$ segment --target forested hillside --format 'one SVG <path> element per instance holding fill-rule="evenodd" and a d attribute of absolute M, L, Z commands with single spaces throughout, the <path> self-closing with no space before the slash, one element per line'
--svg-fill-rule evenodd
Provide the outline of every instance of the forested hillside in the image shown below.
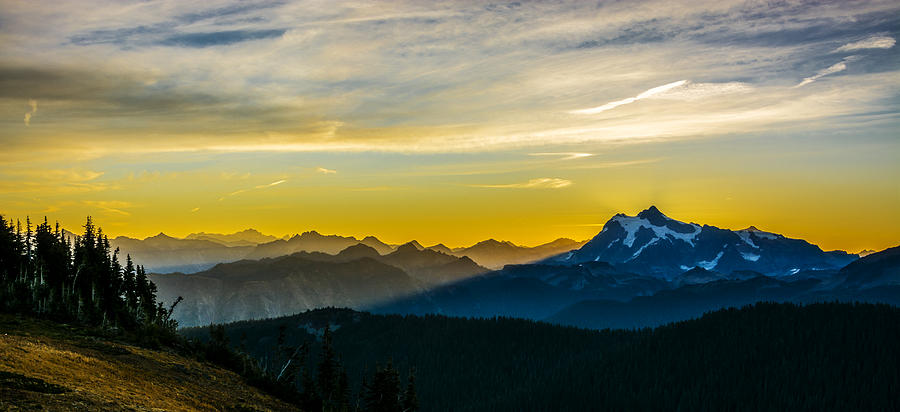
<path fill-rule="evenodd" d="M 344 309 L 317 310 L 290 317 L 228 324 L 224 329 L 231 343 L 258 357 L 266 357 L 277 344 L 280 329 L 287 335 L 283 339 L 293 345 L 315 342 L 327 325 L 333 332 L 333 345 L 347 371 L 351 388 L 357 387 L 365 371 L 373 371 L 376 363 L 391 358 L 399 371 L 415 368 L 417 392 L 423 411 L 512 410 L 897 410 L 900 406 L 900 368 L 900 350 L 895 344 L 900 338 L 900 308 L 884 305 L 831 303 L 804 305 L 760 303 L 746 308 L 722 310 L 691 320 L 652 329 L 595 331 L 508 318 L 470 319 L 430 316 L 373 315 Z M 189 337 L 206 338 L 209 332 L 204 327 L 182 331 Z M 308 357 L 316 359 L 319 344 L 313 344 Z"/>
<path fill-rule="evenodd" d="M 0 216 L 0 311 L 40 316 L 60 321 L 74 321 L 84 324 L 139 332 L 145 337 L 155 339 L 172 333 L 177 325 L 170 317 L 176 299 L 168 309 L 156 300 L 156 286 L 148 279 L 142 266 L 136 265 L 126 256 L 124 268 L 119 262 L 118 250 L 111 250 L 108 238 L 87 218 L 82 235 L 72 240 L 68 239 L 58 225 L 52 228 L 46 219 L 33 229 L 30 221 L 13 223 Z"/>

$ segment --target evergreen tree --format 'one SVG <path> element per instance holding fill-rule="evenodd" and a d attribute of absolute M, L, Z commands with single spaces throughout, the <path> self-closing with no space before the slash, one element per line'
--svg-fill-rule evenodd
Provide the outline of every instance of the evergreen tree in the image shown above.
<path fill-rule="evenodd" d="M 388 361 L 387 365 L 383 368 L 377 365 L 372 381 L 367 387 L 363 388 L 365 393 L 364 398 L 367 412 L 395 412 L 402 411 L 401 403 L 399 373 L 393 366 L 392 362 Z"/>
<path fill-rule="evenodd" d="M 403 396 L 403 401 L 402 408 L 404 412 L 414 412 L 419 409 L 419 405 L 415 387 L 415 378 L 414 371 L 410 368 L 408 375 L 408 380 L 406 389 Z"/>
<path fill-rule="evenodd" d="M 177 326 L 170 316 L 180 298 L 167 310 L 156 300 L 156 286 L 148 280 L 142 267 L 135 265 L 128 256 L 124 268 L 119 264 L 118 249 L 111 252 L 109 240 L 90 218 L 86 219 L 83 235 L 70 242 L 60 230 L 58 222 L 54 230 L 45 216 L 44 221 L 33 228 L 30 218 L 26 218 L 24 233 L 20 222 L 14 223 L 0 215 L 0 310 L 38 315 L 66 321 L 76 321 L 91 325 L 136 330 L 157 330 L 162 333 L 173 334 Z"/>

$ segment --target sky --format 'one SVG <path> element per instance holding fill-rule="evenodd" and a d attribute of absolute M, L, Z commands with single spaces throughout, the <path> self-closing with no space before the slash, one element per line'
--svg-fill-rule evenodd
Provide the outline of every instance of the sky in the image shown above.
<path fill-rule="evenodd" d="M 393 244 L 411 240 L 462 247 L 491 237 L 531 246 L 562 237 L 589 239 L 616 213 L 634 214 L 654 204 L 672 218 L 733 229 L 749 226 L 808 240 L 826 249 L 882 249 L 900 244 L 900 38 L 900 5 L 895 1 L 558 1 L 554 2 L 288 1 L 230 2 L 138 1 L 0 1 L 0 215 L 55 220 L 75 230 L 89 214 L 110 234 L 143 237 L 161 232 L 180 237 L 192 232 L 232 232 L 251 227 L 276 236 L 316 229 L 319 233 L 378 237 Z"/>

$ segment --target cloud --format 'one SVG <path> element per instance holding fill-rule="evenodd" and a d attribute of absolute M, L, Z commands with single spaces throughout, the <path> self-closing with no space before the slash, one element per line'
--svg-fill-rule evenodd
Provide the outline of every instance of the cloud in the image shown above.
<path fill-rule="evenodd" d="M 529 156 L 557 156 L 561 158 L 558 160 L 570 160 L 589 157 L 594 155 L 590 153 L 564 152 L 545 152 L 543 153 L 530 153 Z"/>
<path fill-rule="evenodd" d="M 317 173 L 326 174 L 334 174 L 338 172 L 335 170 L 325 168 L 321 167 L 318 167 L 315 169 Z"/>
<path fill-rule="evenodd" d="M 253 187 L 256 189 L 260 189 L 272 187 L 287 182 L 287 180 L 283 179 L 268 184 L 260 185 Z"/>
<path fill-rule="evenodd" d="M 106 212 L 111 213 L 127 216 L 132 215 L 129 212 L 122 210 L 133 206 L 130 202 L 120 201 L 94 201 L 86 200 L 82 202 L 86 205 L 97 208 Z"/>
<path fill-rule="evenodd" d="M 585 109 L 576 110 L 569 112 L 575 114 L 597 114 L 624 105 L 629 104 L 642 99 L 648 98 L 675 88 L 680 87 L 687 83 L 687 79 L 670 83 L 647 90 L 637 96 L 607 103 L 601 106 Z"/>
<path fill-rule="evenodd" d="M 858 56 L 847 56 L 840 62 L 828 67 L 828 68 L 821 70 L 814 75 L 809 77 L 804 78 L 801 82 L 794 86 L 794 88 L 798 88 L 814 82 L 822 77 L 843 71 L 847 69 L 846 63 L 851 62 L 858 59 Z"/>
<path fill-rule="evenodd" d="M 26 126 L 30 126 L 30 121 L 32 117 L 37 111 L 37 101 L 31 98 L 28 102 L 29 106 L 31 107 L 31 111 L 26 113 L 24 116 L 24 122 Z"/>
<path fill-rule="evenodd" d="M 191 209 L 191 213 L 194 213 L 200 210 L 200 208 L 198 207 L 194 207 L 196 208 Z"/>
<path fill-rule="evenodd" d="M 887 36 L 874 36 L 855 42 L 846 44 L 834 50 L 833 53 L 854 51 L 868 49 L 889 49 L 893 47 L 896 42 L 894 38 Z"/>
<path fill-rule="evenodd" d="M 743 93 L 747 93 L 754 90 L 753 86 L 743 82 L 707 83 L 701 83 L 687 82 L 680 87 L 675 87 L 653 95 L 652 98 L 659 99 L 665 99 L 687 101 L 695 101 L 718 96 Z"/>
<path fill-rule="evenodd" d="M 166 46 L 174 46 L 194 48 L 202 48 L 214 46 L 230 45 L 242 42 L 267 39 L 280 37 L 287 31 L 284 29 L 274 29 L 270 30 L 238 30 L 211 32 L 186 33 L 169 36 L 160 40 L 155 44 Z"/>
<path fill-rule="evenodd" d="M 572 169 L 597 169 L 614 168 L 623 167 L 646 164 L 650 164 L 658 162 L 664 159 L 662 158 L 652 158 L 648 159 L 643 159 L 624 161 L 605 162 L 595 163 L 591 164 L 572 167 Z"/>
<path fill-rule="evenodd" d="M 503 189 L 508 188 L 543 189 L 561 189 L 570 186 L 574 183 L 568 179 L 552 178 L 538 178 L 536 179 L 532 179 L 527 182 L 521 183 L 485 185 L 469 185 L 470 187 L 487 188 L 499 188 Z"/>
<path fill-rule="evenodd" d="M 226 198 L 250 191 L 264 189 L 276 186 L 287 182 L 286 178 L 271 183 L 259 185 L 246 189 L 241 189 L 237 190 L 219 198 L 218 200 L 222 201 Z"/>
<path fill-rule="evenodd" d="M 175 20 L 187 24 L 191 24 L 205 20 L 237 15 L 244 16 L 251 12 L 272 8 L 283 5 L 284 1 L 261 1 L 250 4 L 237 4 L 215 8 L 189 12 L 176 16 Z"/>
<path fill-rule="evenodd" d="M 186 3 L 145 2 L 96 5 L 86 2 L 59 4 L 53 11 L 11 3 L 4 8 L 7 59 L 0 62 L 0 97 L 13 102 L 36 96 L 44 107 L 53 104 L 54 127 L 16 131 L 0 136 L 0 163 L 19 162 L 28 152 L 45 158 L 89 160 L 155 152 L 163 155 L 306 151 L 476 152 L 540 147 L 529 151 L 555 152 L 600 150 L 583 146 L 555 147 L 551 145 L 629 141 L 635 142 L 773 130 L 809 120 L 810 110 L 774 112 L 797 96 L 777 88 L 816 73 L 799 70 L 826 50 L 879 33 L 892 36 L 900 7 L 890 2 L 836 3 L 825 9 L 795 3 L 761 4 L 724 0 L 674 10 L 661 0 L 649 0 L 631 8 L 620 2 L 524 2 L 516 7 L 475 7 L 466 2 L 443 2 L 438 11 L 415 2 L 365 3 L 340 1 L 326 9 L 306 1 L 197 5 Z M 898 83 L 891 61 L 872 59 L 853 73 L 862 92 L 852 91 L 855 103 L 820 106 L 813 129 L 871 112 Z M 592 112 L 622 116 L 573 116 L 566 112 L 577 108 Z M 663 105 L 649 99 L 677 100 L 688 103 Z M 595 39 L 590 48 L 576 49 L 572 46 Z M 738 92 L 746 94 L 734 99 L 721 98 Z M 869 87 L 878 80 L 889 87 Z M 645 99 L 641 105 L 619 107 Z M 676 79 L 694 79 L 677 85 Z"/>

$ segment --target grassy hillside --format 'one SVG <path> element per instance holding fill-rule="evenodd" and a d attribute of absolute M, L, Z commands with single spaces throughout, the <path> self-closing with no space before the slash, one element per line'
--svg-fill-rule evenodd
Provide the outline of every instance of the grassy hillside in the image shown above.
<path fill-rule="evenodd" d="M 249 386 L 235 373 L 168 352 L 137 347 L 104 337 L 100 331 L 29 318 L 0 314 L 0 410 L 51 410 L 55 411 L 96 410 L 157 410 L 186 411 L 190 410 L 287 411 L 296 409 Z"/>
<path fill-rule="evenodd" d="M 231 342 L 262 358 L 271 352 L 282 326 L 290 343 L 312 342 L 309 364 L 314 366 L 316 333 L 328 324 L 333 331 L 334 348 L 344 361 L 353 388 L 358 388 L 364 370 L 372 371 L 376 363 L 392 359 L 403 375 L 408 367 L 415 367 L 417 390 L 423 411 L 631 410 L 899 410 L 900 372 L 896 366 L 900 363 L 900 308 L 886 305 L 829 303 L 804 306 L 761 303 L 743 308 L 720 310 L 697 319 L 646 330 L 588 330 L 517 319 L 468 319 L 437 316 L 383 316 L 338 309 L 319 310 L 277 319 L 239 322 L 225 326 Z M 205 337 L 208 330 L 199 328 L 182 331 L 188 336 Z"/>

